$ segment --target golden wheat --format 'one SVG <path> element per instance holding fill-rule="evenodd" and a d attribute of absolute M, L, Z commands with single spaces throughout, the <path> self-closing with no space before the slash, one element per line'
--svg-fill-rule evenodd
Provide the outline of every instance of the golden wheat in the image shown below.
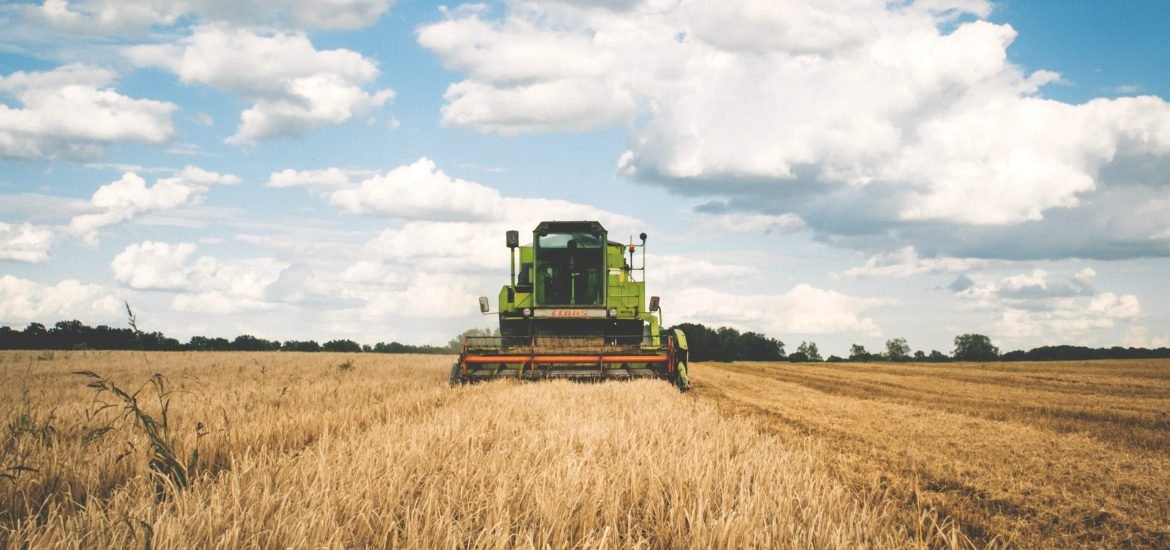
<path fill-rule="evenodd" d="M 910 365 L 887 364 L 699 364 L 693 368 L 697 394 L 717 404 L 725 414 L 754 419 L 757 427 L 786 441 L 818 440 L 821 460 L 859 493 L 879 495 L 882 501 L 904 501 L 901 523 L 914 524 L 918 505 L 959 526 L 967 538 L 980 545 L 1035 547 L 1165 547 L 1170 544 L 1170 421 L 1170 361 L 1115 361 L 1064 363 Z"/>
<path fill-rule="evenodd" d="M 0 478 L 0 547 L 34 547 L 482 547 L 901 547 L 915 544 L 954 545 L 963 542 L 952 524 L 920 506 L 907 523 L 902 503 L 857 493 L 821 458 L 836 452 L 814 437 L 793 438 L 766 434 L 750 419 L 724 415 L 713 404 L 660 382 L 643 381 L 618 384 L 494 383 L 448 389 L 445 380 L 450 357 L 265 353 L 9 352 L 0 354 L 1 417 L 6 423 L 0 466 L 8 477 Z M 159 492 L 149 463 L 150 443 L 127 421 L 86 445 L 86 435 L 114 420 L 115 409 L 102 410 L 85 378 L 71 372 L 91 369 L 129 392 L 141 387 L 156 371 L 163 374 L 172 390 L 168 429 L 179 457 L 199 449 L 189 486 Z M 148 385 L 136 401 L 145 414 L 161 417 Z"/>

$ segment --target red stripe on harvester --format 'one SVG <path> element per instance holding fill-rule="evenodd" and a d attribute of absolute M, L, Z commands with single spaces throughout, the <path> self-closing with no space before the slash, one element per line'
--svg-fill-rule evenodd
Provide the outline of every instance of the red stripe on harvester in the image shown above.
<path fill-rule="evenodd" d="M 470 364 L 495 364 L 526 363 L 530 362 L 539 363 L 653 363 L 668 362 L 668 355 L 582 355 L 518 356 L 466 356 L 464 362 Z"/>

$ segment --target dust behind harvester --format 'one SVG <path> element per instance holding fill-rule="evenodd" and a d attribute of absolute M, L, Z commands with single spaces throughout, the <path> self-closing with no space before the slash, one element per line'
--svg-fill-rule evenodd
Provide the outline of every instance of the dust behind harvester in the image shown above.
<path fill-rule="evenodd" d="M 518 231 L 507 231 L 506 243 L 511 252 L 511 281 L 500 290 L 498 310 L 500 337 L 465 337 L 458 361 L 453 365 L 450 380 L 454 384 L 499 378 L 592 380 L 654 378 L 669 380 L 683 390 L 687 389 L 687 348 L 684 334 L 677 330 L 665 333 L 661 329 L 661 313 L 658 296 L 651 297 L 646 308 L 645 234 L 640 234 L 640 244 L 611 242 L 604 227 L 596 221 L 545 221 L 536 226 L 530 245 L 521 246 Z M 480 297 L 481 312 L 490 313 L 489 299 Z M 637 268 L 634 256 L 641 248 L 641 252 Z"/>

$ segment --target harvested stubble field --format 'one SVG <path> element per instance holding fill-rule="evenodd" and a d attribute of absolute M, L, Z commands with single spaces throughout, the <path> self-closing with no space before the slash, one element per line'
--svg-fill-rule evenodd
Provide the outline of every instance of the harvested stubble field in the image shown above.
<path fill-rule="evenodd" d="M 913 366 L 904 365 L 706 364 L 692 366 L 697 389 L 685 395 L 660 382 L 591 384 L 498 382 L 450 389 L 445 384 L 451 357 L 307 353 L 4 352 L 0 354 L 0 476 L 0 547 L 239 547 L 762 547 L 1053 546 L 1166 546 L 1170 541 L 1170 419 L 1170 362 Z M 138 393 L 137 413 L 115 394 L 86 386 L 94 382 Z M 149 439 L 146 423 L 162 436 L 163 448 Z M 159 404 L 170 399 L 165 425 Z M 104 379 L 72 374 L 90 370 Z"/>

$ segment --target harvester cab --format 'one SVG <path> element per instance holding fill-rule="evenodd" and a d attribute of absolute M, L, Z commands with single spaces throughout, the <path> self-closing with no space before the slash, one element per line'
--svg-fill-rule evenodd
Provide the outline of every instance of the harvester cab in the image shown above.
<path fill-rule="evenodd" d="M 660 298 L 652 296 L 646 309 L 645 233 L 639 234 L 640 244 L 609 241 L 606 229 L 597 221 L 545 221 L 536 226 L 530 245 L 521 245 L 518 231 L 506 232 L 506 243 L 511 255 L 511 279 L 501 290 L 498 299 L 499 336 L 465 336 L 458 360 L 452 367 L 450 379 L 452 385 L 499 378 L 596 380 L 654 378 L 668 380 L 684 391 L 690 386 L 687 375 L 688 354 L 685 336 L 680 330 L 662 331 Z M 484 314 L 491 313 L 489 300 L 482 296 L 479 307 Z M 641 249 L 640 267 L 635 267 L 635 253 Z"/>

